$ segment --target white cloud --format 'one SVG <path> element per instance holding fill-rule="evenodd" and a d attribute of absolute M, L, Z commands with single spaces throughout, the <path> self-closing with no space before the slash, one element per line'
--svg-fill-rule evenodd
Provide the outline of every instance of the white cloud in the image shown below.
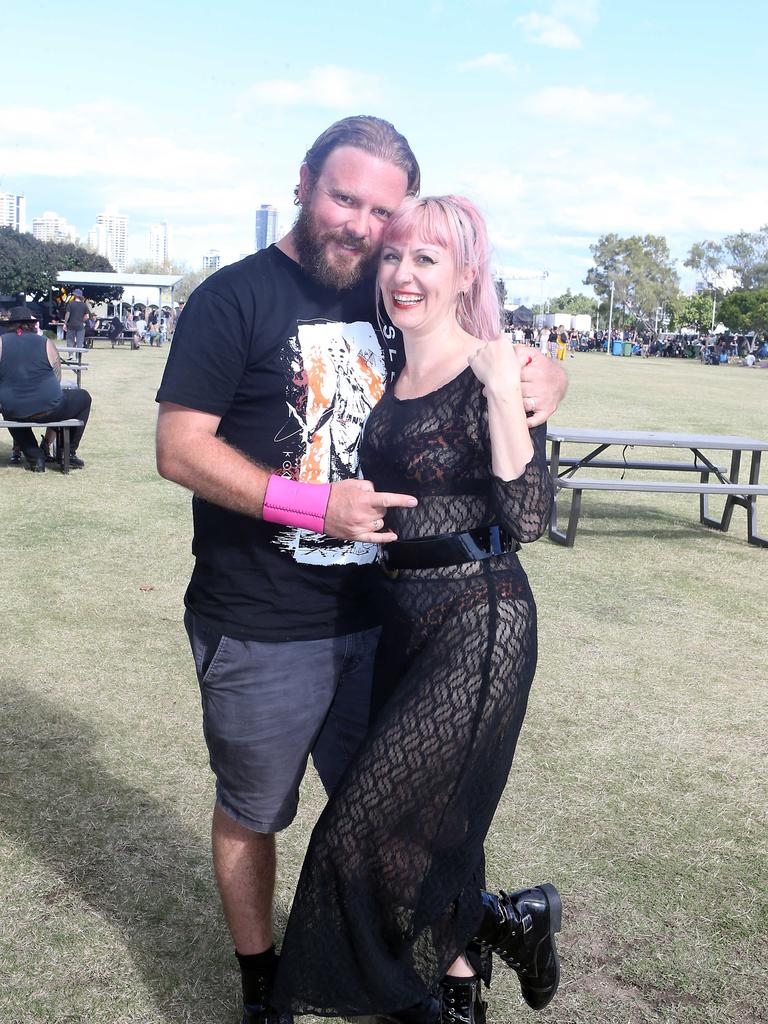
<path fill-rule="evenodd" d="M 12 170 L 16 179 L 26 176 L 61 178 L 135 180 L 141 181 L 172 180 L 171 190 L 181 184 L 202 179 L 220 181 L 223 173 L 230 172 L 234 163 L 228 155 L 198 142 L 178 142 L 149 123 L 133 109 L 115 104 L 83 104 L 63 110 L 49 108 L 9 107 L 0 111 L 0 167 Z"/>
<path fill-rule="evenodd" d="M 468 71 L 480 69 L 488 69 L 500 71 L 509 74 L 513 74 L 517 72 L 517 67 L 507 53 L 501 53 L 489 52 L 477 58 L 460 64 L 457 68 L 461 71 Z"/>
<path fill-rule="evenodd" d="M 534 12 L 516 18 L 516 24 L 520 26 L 532 43 L 558 49 L 580 49 L 582 45 L 581 39 L 571 27 L 564 21 L 552 15 L 544 15 Z"/>
<path fill-rule="evenodd" d="M 521 106 L 532 115 L 539 117 L 552 117 L 571 122 L 589 123 L 606 119 L 628 119 L 652 113 L 652 107 L 648 100 L 641 96 L 622 93 L 599 93 L 585 87 L 553 86 L 532 94 L 523 101 Z"/>
<path fill-rule="evenodd" d="M 591 26 L 598 20 L 599 0 L 556 0 L 551 9 L 551 13 L 554 18 L 567 21 L 575 21 L 586 26 Z"/>
<path fill-rule="evenodd" d="M 263 104 L 282 106 L 295 106 L 302 105 L 329 108 L 346 108 L 379 102 L 382 92 L 379 79 L 375 76 L 336 66 L 330 65 L 311 69 L 304 78 L 271 79 L 253 83 L 240 98 L 241 109 Z"/>

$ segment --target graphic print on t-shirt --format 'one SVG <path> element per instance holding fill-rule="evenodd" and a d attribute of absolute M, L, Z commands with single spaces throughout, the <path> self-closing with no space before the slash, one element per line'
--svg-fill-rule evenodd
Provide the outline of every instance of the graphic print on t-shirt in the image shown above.
<path fill-rule="evenodd" d="M 293 479 L 311 483 L 333 482 L 357 477 L 362 427 L 370 411 L 383 395 L 387 375 L 385 359 L 381 344 L 372 325 L 361 321 L 348 324 L 336 321 L 313 320 L 298 323 L 297 335 L 289 339 L 285 349 L 288 417 L 275 436 L 276 441 L 284 444 L 283 473 Z M 277 543 L 300 563 L 316 565 L 364 564 L 375 561 L 377 545 L 338 540 L 296 528 L 287 528 L 278 534 Z"/>

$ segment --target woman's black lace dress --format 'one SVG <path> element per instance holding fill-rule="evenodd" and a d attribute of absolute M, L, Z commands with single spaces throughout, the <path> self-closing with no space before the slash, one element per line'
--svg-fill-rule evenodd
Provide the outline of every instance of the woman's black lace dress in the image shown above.
<path fill-rule="evenodd" d="M 514 553 L 451 568 L 402 571 L 396 580 L 381 577 L 380 592 L 384 629 L 378 655 L 374 702 L 379 709 L 365 743 L 318 821 L 304 864 L 283 945 L 274 1003 L 279 1007 L 325 1015 L 358 1015 L 402 1009 L 424 998 L 468 944 L 481 917 L 479 890 L 483 883 L 483 843 L 508 777 L 536 665 L 536 610 L 526 576 Z M 390 390 L 369 417 L 363 443 L 362 470 L 378 489 L 417 495 L 418 508 L 389 510 L 386 523 L 403 540 L 499 523 L 523 542 L 535 540 L 547 526 L 553 493 L 545 459 L 545 427 L 533 430 L 535 453 L 522 478 L 506 483 L 492 475 L 487 408 L 480 383 L 469 368 L 450 383 L 425 397 L 400 402 Z"/>

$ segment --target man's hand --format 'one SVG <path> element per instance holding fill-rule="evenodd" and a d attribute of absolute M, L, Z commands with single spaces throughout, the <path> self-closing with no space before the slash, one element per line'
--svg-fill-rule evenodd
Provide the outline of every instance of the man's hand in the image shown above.
<path fill-rule="evenodd" d="M 522 369 L 521 378 L 523 400 L 526 411 L 532 414 L 528 418 L 528 427 L 532 428 L 545 422 L 557 408 L 565 395 L 568 385 L 568 379 L 565 371 L 552 360 L 548 359 L 540 352 L 533 352 L 530 347 L 516 346 L 524 361 L 530 356 L 530 362 Z"/>
<path fill-rule="evenodd" d="M 391 507 L 415 507 L 418 503 L 415 497 L 402 494 L 386 492 L 376 492 L 371 482 L 366 480 L 346 480 L 332 484 L 324 522 L 324 534 L 340 539 L 383 544 L 398 540 L 395 533 L 383 530 L 384 518 L 387 509 Z"/>

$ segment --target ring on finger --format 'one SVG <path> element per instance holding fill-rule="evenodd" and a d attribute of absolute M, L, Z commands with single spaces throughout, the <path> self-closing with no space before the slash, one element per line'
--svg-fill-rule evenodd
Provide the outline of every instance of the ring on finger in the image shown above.
<path fill-rule="evenodd" d="M 377 532 L 383 525 L 383 519 L 374 519 L 372 527 L 373 532 Z"/>
<path fill-rule="evenodd" d="M 535 399 L 532 395 L 528 400 L 529 410 L 531 413 L 535 413 L 536 409 L 536 404 Z"/>

